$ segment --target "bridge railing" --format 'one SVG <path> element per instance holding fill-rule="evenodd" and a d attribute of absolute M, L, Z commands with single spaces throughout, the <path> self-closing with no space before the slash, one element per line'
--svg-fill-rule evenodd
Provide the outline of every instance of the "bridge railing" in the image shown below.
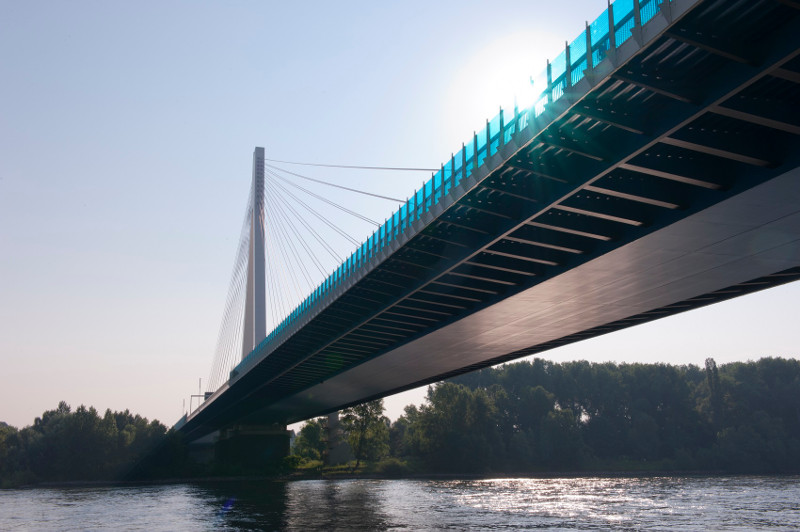
<path fill-rule="evenodd" d="M 320 303 L 327 307 L 332 290 L 340 287 L 373 258 L 399 237 L 407 233 L 413 224 L 453 192 L 463 179 L 472 175 L 484 162 L 486 158 L 496 153 L 504 145 L 512 142 L 516 134 L 527 127 L 544 112 L 547 105 L 560 99 L 568 88 L 582 80 L 586 71 L 599 64 L 611 50 L 616 49 L 632 37 L 634 28 L 646 23 L 656 15 L 661 5 L 675 0 L 616 0 L 556 57 L 538 77 L 532 79 L 533 87 L 544 87 L 533 103 L 522 109 L 515 108 L 512 114 L 501 109 L 495 117 L 487 121 L 485 128 L 466 143 L 418 190 L 413 193 L 393 214 L 326 279 L 278 325 L 271 331 L 260 345 L 276 340 L 288 328 L 310 313 L 321 310 Z M 252 362 L 253 350 L 231 374 L 239 373 Z"/>

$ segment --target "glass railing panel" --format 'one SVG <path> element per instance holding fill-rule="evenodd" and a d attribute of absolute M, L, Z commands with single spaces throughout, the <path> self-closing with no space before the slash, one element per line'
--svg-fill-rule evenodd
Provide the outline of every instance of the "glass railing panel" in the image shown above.
<path fill-rule="evenodd" d="M 499 146 L 500 132 L 500 113 L 491 119 L 488 124 L 488 128 L 490 140 L 490 149 L 487 155 L 493 155 L 497 150 Z"/>
<path fill-rule="evenodd" d="M 560 78 L 565 74 L 566 70 L 566 52 L 564 49 L 551 63 L 551 79 L 554 82 Z"/>
<path fill-rule="evenodd" d="M 517 130 L 520 131 L 524 130 L 528 126 L 530 119 L 530 113 L 532 113 L 535 106 L 535 104 L 529 108 L 520 110 L 517 119 Z"/>
<path fill-rule="evenodd" d="M 663 3 L 662 0 L 644 0 L 640 5 L 641 20 L 643 25 L 650 20 L 656 15 L 659 9 L 659 6 Z"/>
<path fill-rule="evenodd" d="M 552 101 L 556 101 L 562 97 L 564 93 L 566 86 L 566 80 L 562 77 L 558 82 L 553 84 L 552 91 Z"/>
<path fill-rule="evenodd" d="M 522 102 L 520 106 L 520 115 L 518 118 L 520 131 L 527 127 L 530 117 L 523 111 L 527 109 L 534 109 L 536 104 L 542 97 L 547 95 L 548 91 L 547 76 L 547 70 L 545 69 L 532 79 L 532 92 L 529 101 Z"/>
<path fill-rule="evenodd" d="M 437 204 L 441 199 L 442 195 L 445 194 L 444 189 L 445 182 L 452 182 L 452 172 L 447 171 L 446 166 L 448 165 L 443 165 L 440 169 L 433 177 L 433 205 Z"/>
<path fill-rule="evenodd" d="M 422 188 L 416 192 L 416 200 L 415 205 L 416 207 L 414 220 L 418 220 L 422 214 L 425 200 L 424 195 Z"/>
<path fill-rule="evenodd" d="M 590 25 L 590 35 L 592 46 L 592 63 L 596 66 L 606 57 L 606 53 L 610 46 L 609 31 L 609 25 L 608 8 Z"/>
<path fill-rule="evenodd" d="M 500 115 L 499 113 L 493 117 L 489 122 L 489 127 L 490 137 L 493 139 L 499 135 L 500 129 Z"/>
<path fill-rule="evenodd" d="M 454 165 L 453 172 L 451 177 L 451 181 L 457 184 L 463 179 L 465 169 L 463 168 L 464 158 L 464 149 L 460 150 L 454 155 L 452 160 Z"/>
<path fill-rule="evenodd" d="M 585 63 L 586 45 L 586 37 L 585 32 L 582 33 L 571 42 L 569 46 L 570 52 L 571 68 L 573 72 L 578 69 L 581 62 Z"/>
<path fill-rule="evenodd" d="M 601 15 L 590 24 L 590 36 L 593 49 L 597 49 L 599 44 L 600 44 L 608 39 L 609 29 L 609 25 L 608 8 Z"/>
<path fill-rule="evenodd" d="M 485 149 L 486 143 L 486 135 L 485 130 L 486 129 L 482 128 L 477 132 L 477 148 L 478 152 L 479 152 L 484 149 Z"/>
<path fill-rule="evenodd" d="M 631 37 L 631 31 L 634 25 L 633 13 L 634 5 L 633 0 L 616 0 L 613 4 L 615 35 L 616 46 L 618 47 Z"/>
<path fill-rule="evenodd" d="M 399 212 L 399 223 L 398 225 L 400 230 L 404 230 L 407 226 L 408 210 L 408 203 L 401 205 Z"/>
<path fill-rule="evenodd" d="M 465 176 L 471 176 L 475 169 L 474 164 L 474 147 L 473 142 L 468 142 L 463 149 L 466 160 Z"/>
<path fill-rule="evenodd" d="M 581 61 L 573 66 L 571 73 L 571 85 L 575 85 L 584 77 L 587 66 L 587 62 L 585 56 Z"/>
<path fill-rule="evenodd" d="M 478 158 L 478 166 L 482 165 L 484 161 L 487 156 L 487 151 L 485 145 L 484 147 L 480 149 L 479 148 L 477 160 Z"/>
<path fill-rule="evenodd" d="M 433 203 L 433 179 L 429 179 L 424 185 L 424 211 L 427 212 L 429 211 Z"/>
<path fill-rule="evenodd" d="M 490 148 L 490 153 L 493 154 L 497 153 L 498 150 L 500 145 L 500 136 L 499 134 L 492 138 L 492 140 Z"/>
<path fill-rule="evenodd" d="M 517 122 L 514 118 L 514 114 L 509 117 L 512 119 L 507 122 L 503 131 L 503 144 L 507 144 L 514 139 L 514 135 L 517 131 Z"/>

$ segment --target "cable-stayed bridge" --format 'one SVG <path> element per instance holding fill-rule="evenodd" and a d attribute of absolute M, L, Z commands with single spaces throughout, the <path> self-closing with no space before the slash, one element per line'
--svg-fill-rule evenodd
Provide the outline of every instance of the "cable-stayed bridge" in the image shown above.
<path fill-rule="evenodd" d="M 294 309 L 264 296 L 293 284 L 286 272 L 274 269 L 270 257 L 283 254 L 286 264 L 300 264 L 301 250 L 281 247 L 266 237 L 264 219 L 294 217 L 275 191 L 292 192 L 270 168 L 261 149 L 255 151 L 250 201 L 224 321 L 237 333 L 219 335 L 224 354 L 216 361 L 206 401 L 175 426 L 193 439 L 229 426 L 293 422 L 480 368 L 798 279 L 800 268 L 800 1 L 788 0 L 617 0 L 562 51 L 533 83 L 540 96 L 527 107 L 503 110 L 453 154 L 432 177 Z M 311 229 L 323 221 L 302 214 Z"/>

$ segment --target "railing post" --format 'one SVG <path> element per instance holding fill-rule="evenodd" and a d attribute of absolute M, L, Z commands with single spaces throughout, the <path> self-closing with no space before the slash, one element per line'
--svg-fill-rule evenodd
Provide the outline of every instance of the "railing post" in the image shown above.
<path fill-rule="evenodd" d="M 499 146 L 505 146 L 505 132 L 504 116 L 502 107 L 501 105 L 499 112 Z"/>
<path fill-rule="evenodd" d="M 546 73 L 547 79 L 547 104 L 552 103 L 553 99 L 552 94 L 552 66 L 548 58 L 547 63 Z"/>
<path fill-rule="evenodd" d="M 641 19 L 641 15 L 640 0 L 634 0 L 634 28 L 641 28 L 642 24 Z"/>
<path fill-rule="evenodd" d="M 593 59 L 592 46 L 590 25 L 587 20 L 585 34 L 586 38 L 586 56 L 587 70 L 592 70 L 594 65 L 593 64 Z"/>
<path fill-rule="evenodd" d="M 486 156 L 488 157 L 492 155 L 491 150 L 491 141 L 490 122 L 488 118 L 486 120 L 485 136 L 486 138 Z"/>
<path fill-rule="evenodd" d="M 465 145 L 462 141 L 462 165 L 463 175 L 465 179 L 467 176 L 467 161 L 466 154 Z"/>
<path fill-rule="evenodd" d="M 571 62 L 569 42 L 565 40 L 565 57 L 566 61 L 565 80 L 565 87 L 572 87 L 571 73 L 572 69 L 571 66 Z"/>
<path fill-rule="evenodd" d="M 474 166 L 473 171 L 476 171 L 479 165 L 478 150 L 477 134 L 478 133 L 474 132 L 473 143 L 473 158 Z"/>
<path fill-rule="evenodd" d="M 609 50 L 616 50 L 616 42 L 615 27 L 613 11 L 613 6 L 610 0 L 608 0 L 608 6 L 609 28 Z"/>
<path fill-rule="evenodd" d="M 513 140 L 513 136 L 517 135 L 519 131 L 519 115 L 517 103 L 515 98 L 514 113 L 514 127 L 512 135 Z"/>

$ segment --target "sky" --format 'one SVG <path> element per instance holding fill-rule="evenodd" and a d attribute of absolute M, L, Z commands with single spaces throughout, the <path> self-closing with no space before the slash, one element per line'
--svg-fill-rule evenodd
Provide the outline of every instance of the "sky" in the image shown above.
<path fill-rule="evenodd" d="M 135 412 L 173 425 L 211 368 L 250 183 L 253 147 L 263 146 L 269 159 L 332 164 L 436 168 L 516 95 L 530 89 L 530 79 L 606 7 L 606 0 L 538 1 L 273 2 L 269 1 L 20 2 L 0 0 L 0 420 L 22 428 L 60 401 Z M 800 357 L 800 333 L 795 312 L 800 286 L 796 283 L 546 352 L 540 356 L 559 362 L 573 360 L 699 364 L 711 355 L 720 363 L 770 356 Z M 305 175 L 404 199 L 431 175 L 424 172 L 372 172 L 284 166 Z M 315 188 L 368 216 L 382 221 L 396 209 L 396 203 Z M 423 400 L 425 388 L 386 399 L 387 414 L 396 419 L 405 404 Z M 372 229 L 345 216 L 337 223 L 362 240 Z"/>

